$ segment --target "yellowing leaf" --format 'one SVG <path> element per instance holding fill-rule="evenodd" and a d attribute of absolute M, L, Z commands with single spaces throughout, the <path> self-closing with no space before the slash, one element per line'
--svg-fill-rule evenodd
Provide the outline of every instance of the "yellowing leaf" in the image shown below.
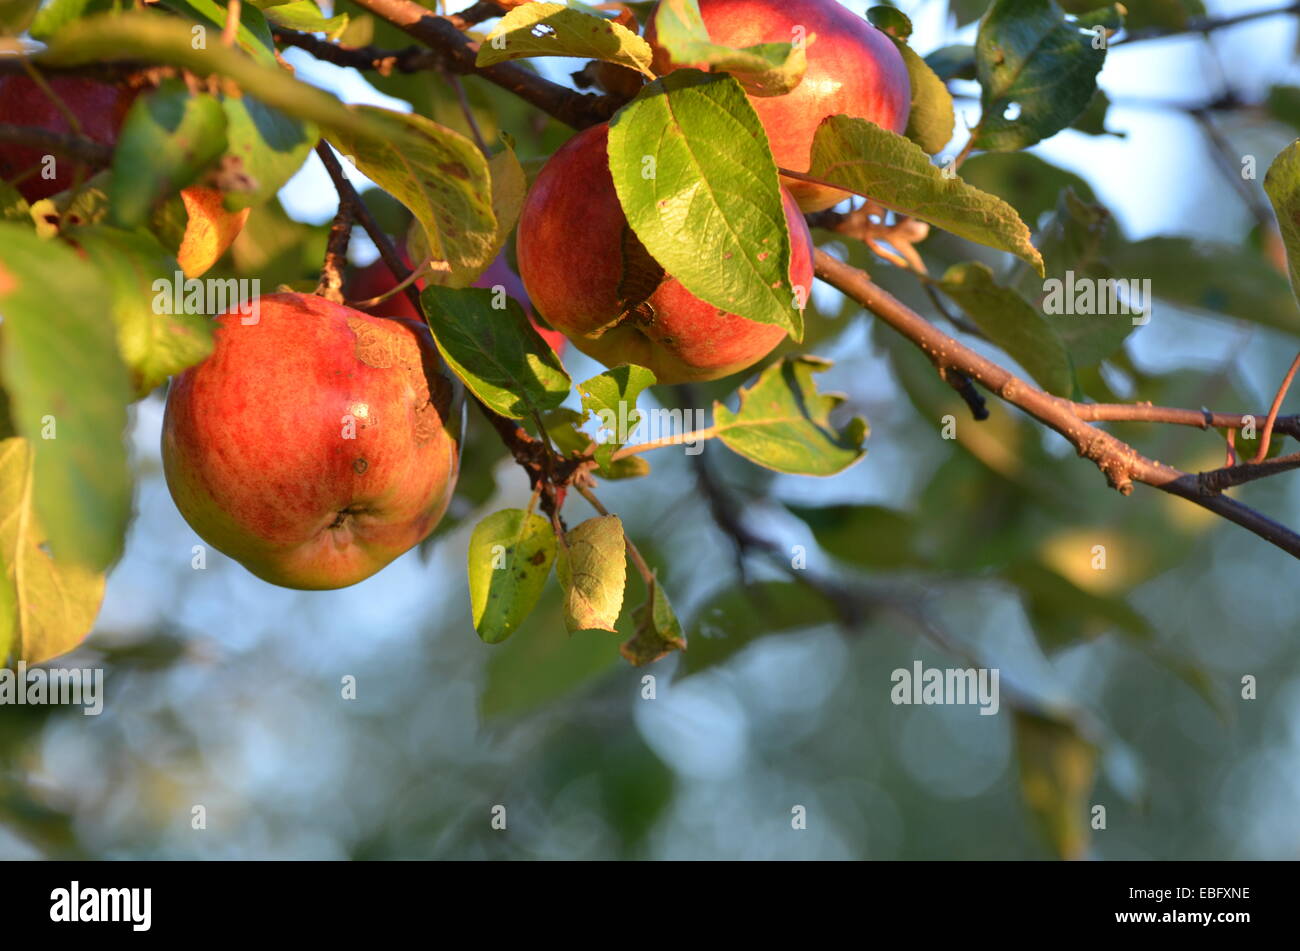
<path fill-rule="evenodd" d="M 652 54 L 649 44 L 635 33 L 620 24 L 555 3 L 531 2 L 516 7 L 508 12 L 480 45 L 476 60 L 477 67 L 520 58 L 543 56 L 564 56 L 603 60 L 621 65 L 653 78 L 650 66 Z"/>
<path fill-rule="evenodd" d="M 3 570 L 0 591 L 0 665 L 8 658 L 35 665 L 74 649 L 91 629 L 103 596 L 105 575 L 55 558 L 50 553 L 33 505 L 33 454 L 26 439 L 13 437 L 0 441 L 0 566 Z"/>
<path fill-rule="evenodd" d="M 206 272 L 217 262 L 241 231 L 252 209 L 247 208 L 234 212 L 225 211 L 221 192 L 207 187 L 195 186 L 182 190 L 181 195 L 189 218 L 177 257 L 186 278 L 195 278 Z"/>
<path fill-rule="evenodd" d="M 565 621 L 570 631 L 595 629 L 613 631 L 622 605 L 626 580 L 625 538 L 622 525 L 618 516 L 610 515 L 589 519 L 568 532 L 560 549 L 557 567 L 557 574 L 565 593 Z"/>

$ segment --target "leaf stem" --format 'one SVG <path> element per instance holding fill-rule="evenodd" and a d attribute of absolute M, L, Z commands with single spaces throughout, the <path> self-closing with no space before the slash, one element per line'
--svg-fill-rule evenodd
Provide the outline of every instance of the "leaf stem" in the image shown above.
<path fill-rule="evenodd" d="M 706 428 L 633 445 L 623 447 L 612 454 L 611 461 L 615 461 L 650 450 L 715 438 L 719 433 L 718 426 L 711 426 Z"/>
<path fill-rule="evenodd" d="M 629 557 L 647 585 L 652 587 L 655 583 L 655 576 L 639 551 L 624 531 L 625 546 Z M 592 506 L 601 516 L 607 516 L 611 514 L 598 499 L 589 487 L 583 484 L 575 483 L 575 488 Z"/>

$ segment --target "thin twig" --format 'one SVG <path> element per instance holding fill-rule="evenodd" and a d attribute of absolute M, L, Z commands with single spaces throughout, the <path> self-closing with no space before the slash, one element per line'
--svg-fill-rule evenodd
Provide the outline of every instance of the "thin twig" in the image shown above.
<path fill-rule="evenodd" d="M 1272 433 L 1280 408 L 1300 366 L 1300 353 L 1298 353 L 1276 394 L 1263 429 L 1261 433 L 1260 444 L 1252 463 L 1259 464 L 1267 457 Z"/>
<path fill-rule="evenodd" d="M 545 444 L 530 435 L 514 421 L 501 416 L 471 394 L 470 398 L 497 432 L 515 460 L 528 474 L 531 489 L 537 490 L 540 484 L 542 509 L 554 517 L 563 499 L 563 487 L 582 467 L 592 464 L 584 460 L 557 460 Z M 390 237 L 385 233 L 346 177 L 340 164 L 327 143 L 323 140 L 317 144 L 316 150 L 337 190 L 341 202 L 351 204 L 355 217 L 378 248 L 381 258 L 399 283 L 406 282 L 406 293 L 419 314 L 424 313 L 418 292 L 411 281 L 411 271 L 402 261 Z"/>
<path fill-rule="evenodd" d="M 83 135 L 72 133 L 62 133 L 35 127 L 20 126 L 10 123 L 0 123 L 0 141 L 29 147 L 60 155 L 93 165 L 106 165 L 112 160 L 113 149 Z"/>
<path fill-rule="evenodd" d="M 1106 477 L 1111 486 L 1127 496 L 1137 481 L 1190 500 L 1244 527 L 1292 555 L 1300 559 L 1300 535 L 1206 485 L 1199 477 L 1142 456 L 1131 446 L 1077 417 L 1070 402 L 1047 394 L 950 337 L 870 280 L 864 273 L 818 250 L 815 256 L 816 275 L 855 300 L 928 354 L 942 350 L 951 364 L 1003 400 L 1017 406 L 1065 437 L 1080 455 L 1093 461 Z"/>
<path fill-rule="evenodd" d="M 241 0 L 227 0 L 226 18 L 221 38 L 222 45 L 233 46 L 241 23 Z"/>
<path fill-rule="evenodd" d="M 377 248 L 382 259 L 396 281 L 403 282 L 410 274 L 410 269 L 402 261 L 392 241 L 379 224 L 347 178 L 340 163 L 328 143 L 322 140 L 317 143 L 316 151 L 332 181 L 341 201 L 351 205 L 355 217 Z M 404 289 L 417 314 L 424 315 L 418 289 L 409 281 Z"/>
<path fill-rule="evenodd" d="M 337 212 L 330 229 L 320 277 L 315 293 L 335 303 L 342 303 L 343 270 L 347 262 L 347 254 L 353 225 L 355 204 L 340 197 Z"/>
<path fill-rule="evenodd" d="M 460 108 L 479 150 L 485 155 L 489 155 L 489 149 L 477 122 L 463 86 L 458 76 L 448 73 L 444 73 L 445 78 L 452 87 L 456 94 Z"/>
<path fill-rule="evenodd" d="M 426 47 L 414 45 L 400 49 L 385 49 L 373 46 L 345 47 L 311 34 L 285 28 L 277 28 L 273 30 L 274 39 L 283 45 L 303 49 L 317 59 L 344 67 L 349 67 L 364 71 L 376 71 L 386 76 L 394 72 L 412 73 L 436 68 L 442 60 L 437 52 Z"/>
<path fill-rule="evenodd" d="M 562 122 L 576 128 L 584 128 L 608 120 L 626 100 L 610 95 L 585 95 L 550 81 L 513 63 L 501 63 L 480 68 L 476 64 L 478 44 L 464 35 L 451 20 L 434 14 L 427 8 L 411 0 L 356 0 L 358 6 L 393 24 L 440 54 L 443 66 L 452 72 L 477 75 L 511 92 Z"/>
<path fill-rule="evenodd" d="M 1190 426 L 1202 429 L 1220 429 L 1239 431 L 1257 422 L 1260 414 L 1225 413 L 1157 406 L 1148 403 L 1124 404 L 1070 403 L 1070 409 L 1079 418 L 1086 421 L 1112 421 L 1157 423 Z M 1300 414 L 1276 418 L 1273 431 L 1300 439 Z"/>
<path fill-rule="evenodd" d="M 1300 13 L 1300 3 L 1293 3 L 1284 7 L 1259 10 L 1218 18 L 1206 17 L 1190 19 L 1184 27 L 1172 29 L 1152 27 L 1134 31 L 1124 37 L 1109 44 L 1111 48 L 1127 44 L 1196 33 L 1205 34 L 1260 18 Z"/>

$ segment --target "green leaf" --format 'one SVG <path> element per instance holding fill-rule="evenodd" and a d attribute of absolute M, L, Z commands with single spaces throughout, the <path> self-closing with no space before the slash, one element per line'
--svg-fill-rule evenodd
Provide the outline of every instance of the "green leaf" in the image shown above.
<path fill-rule="evenodd" d="M 1054 0 L 995 0 L 980 24 L 976 40 L 977 72 L 981 87 L 982 116 L 975 135 L 974 147 L 991 151 L 1011 151 L 1026 148 L 1061 131 L 1083 113 L 1096 89 L 1096 77 L 1104 62 L 1106 50 L 1093 31 L 1096 26 L 1115 31 L 1123 22 L 1117 6 L 1110 6 L 1080 15 L 1071 23 Z"/>
<path fill-rule="evenodd" d="M 148 232 L 128 232 L 102 227 L 76 229 L 72 237 L 98 267 L 104 284 L 110 292 L 113 319 L 116 323 L 119 352 L 132 373 L 137 396 L 143 396 L 176 374 L 208 357 L 212 349 L 212 315 L 171 314 L 172 285 L 181 279 L 177 262 Z"/>
<path fill-rule="evenodd" d="M 577 385 L 584 410 L 594 414 L 600 421 L 600 428 L 608 433 L 603 442 L 599 442 L 595 454 L 601 476 L 607 478 L 612 465 L 611 456 L 626 443 L 641 421 L 641 414 L 636 405 L 641 393 L 656 382 L 655 375 L 649 369 L 634 365 L 623 365 L 604 372 Z"/>
<path fill-rule="evenodd" d="M 802 336 L 802 295 L 795 294 L 790 281 L 790 239 L 775 165 L 757 117 L 740 87 L 729 77 L 681 69 L 649 85 L 611 122 L 608 140 L 609 166 L 618 195 L 633 231 L 650 254 L 691 293 L 718 308 L 756 322 L 781 326 L 797 340 Z"/>
<path fill-rule="evenodd" d="M 984 13 L 990 5 L 990 0 L 949 0 L 949 9 L 958 27 L 963 27 L 978 20 Z"/>
<path fill-rule="evenodd" d="M 570 632 L 589 630 L 614 631 L 621 610 L 626 582 L 626 547 L 623 526 L 617 515 L 606 515 L 588 519 L 567 532 L 559 547 L 557 575 L 565 595 L 564 609 L 566 626 Z"/>
<path fill-rule="evenodd" d="M 518 419 L 537 411 L 557 408 L 568 395 L 572 384 L 558 357 L 529 322 L 517 300 L 504 296 L 504 310 L 493 309 L 494 291 L 476 288 L 454 289 L 431 284 L 420 295 L 434 340 L 448 365 L 479 399 L 500 415 Z"/>
<path fill-rule="evenodd" d="M 1300 300 L 1300 139 L 1281 152 L 1274 160 L 1265 176 L 1263 185 L 1275 212 L 1287 252 L 1291 285 L 1294 293 Z M 1297 325 L 1293 319 L 1292 326 Z"/>
<path fill-rule="evenodd" d="M 137 97 L 127 114 L 113 159 L 113 174 L 108 187 L 110 216 L 118 226 L 133 228 L 143 223 L 158 201 L 192 184 L 226 149 L 226 115 L 219 100 L 206 93 L 193 94 L 181 80 L 166 80 L 160 87 Z"/>
<path fill-rule="evenodd" d="M 1101 282 L 1117 279 L 1108 257 L 1118 238 L 1111 233 L 1112 217 L 1104 207 L 1080 201 L 1068 187 L 1062 193 L 1056 214 L 1045 227 L 1040 242 L 1050 279 L 1060 282 L 1049 289 L 1046 281 L 1038 284 L 1038 305 L 1045 321 L 1054 329 L 1070 356 L 1076 370 L 1095 366 L 1118 350 L 1137 325 L 1146 321 L 1146 317 L 1138 313 L 1091 314 L 1067 312 L 1078 308 L 1062 306 L 1060 314 L 1043 309 L 1042 296 L 1057 288 L 1064 299 L 1075 300 L 1077 287 L 1086 281 L 1091 282 L 1097 293 L 1110 295 Z M 1141 310 L 1149 316 L 1151 302 L 1143 295 L 1131 298 L 1116 293 L 1116 299 L 1126 301 L 1132 311 Z"/>
<path fill-rule="evenodd" d="M 505 640 L 518 628 L 533 610 L 543 590 L 556 554 L 556 538 L 550 522 L 541 516 L 516 509 L 504 509 L 488 516 L 477 524 L 470 538 L 467 553 L 467 565 L 473 624 L 483 642 L 494 644 Z"/>
<path fill-rule="evenodd" d="M 1286 85 L 1273 85 L 1270 90 L 1264 105 L 1268 113 L 1274 118 L 1290 126 L 1300 132 L 1300 86 Z"/>
<path fill-rule="evenodd" d="M 316 125 L 291 116 L 268 106 L 255 97 L 246 93 L 241 96 L 224 96 L 222 106 L 226 116 L 227 162 L 234 164 L 242 187 L 226 189 L 225 204 L 230 211 L 260 205 L 271 200 L 283 185 L 301 168 L 321 135 Z"/>
<path fill-rule="evenodd" d="M 843 116 L 832 116 L 821 122 L 813 142 L 810 176 L 867 197 L 897 212 L 911 216 L 980 244 L 1007 251 L 1027 261 L 1042 275 L 1042 260 L 1030 239 L 1030 231 L 1013 208 L 1002 200 L 969 185 L 956 176 L 948 177 L 930 161 L 923 150 L 914 143 L 865 120 Z"/>
<path fill-rule="evenodd" d="M 787 508 L 807 524 L 821 547 L 836 558 L 858 566 L 889 570 L 898 570 L 922 564 L 915 552 L 918 530 L 915 518 L 908 513 L 878 505 L 839 505 L 816 507 L 805 507 L 787 504 Z"/>
<path fill-rule="evenodd" d="M 803 44 L 781 43 L 761 44 L 738 50 L 714 44 L 710 39 L 696 0 L 660 0 L 654 16 L 655 41 L 674 64 L 730 73 L 751 95 L 772 96 L 787 94 L 799 84 L 806 68 L 806 46 L 815 41 L 815 36 L 808 36 Z"/>
<path fill-rule="evenodd" d="M 0 635 L 0 668 L 9 660 L 39 664 L 75 648 L 89 632 L 98 612 L 105 585 L 104 575 L 68 559 L 51 555 L 38 513 L 34 509 L 33 454 L 29 442 L 19 436 L 0 440 Z"/>
<path fill-rule="evenodd" d="M 1057 855 L 1065 859 L 1082 859 L 1088 851 L 1088 799 L 1095 780 L 1098 752 L 1094 744 L 1082 736 L 1077 727 L 1069 720 L 1017 710 L 1014 721 L 1014 733 L 1018 756 L 1020 781 L 1023 800 Z"/>
<path fill-rule="evenodd" d="M 349 18 L 346 13 L 326 18 L 314 0 L 293 0 L 287 3 L 253 3 L 261 8 L 266 19 L 280 27 L 312 33 L 324 33 L 329 41 L 337 40 L 349 24 Z"/>
<path fill-rule="evenodd" d="M 830 413 L 845 401 L 842 395 L 819 393 L 812 375 L 829 369 L 831 363 L 815 356 L 786 357 L 766 368 L 750 389 L 740 388 L 739 409 L 733 413 L 720 402 L 715 403 L 713 428 L 720 439 L 732 450 L 763 467 L 790 474 L 831 476 L 849 467 L 864 457 L 868 427 L 864 419 L 855 416 L 840 428 L 830 422 Z"/>
<path fill-rule="evenodd" d="M 944 275 L 939 286 L 949 296 L 956 301 L 987 337 L 1014 359 L 1045 389 L 1054 394 L 1068 397 L 1073 392 L 1073 374 L 1069 356 L 1055 331 L 1030 303 L 1013 290 L 996 284 L 990 269 L 979 261 L 953 265 Z"/>
<path fill-rule="evenodd" d="M 430 253 L 435 262 L 446 262 L 451 286 L 463 286 L 472 282 L 494 257 L 498 226 L 492 206 L 492 186 L 487 161 L 477 147 L 462 135 L 417 115 L 364 106 L 356 109 L 373 126 L 360 136 L 335 128 L 330 137 L 342 153 L 350 157 L 358 169 L 407 206 L 424 229 Z"/>
<path fill-rule="evenodd" d="M 1162 236 L 1120 246 L 1112 254 L 1112 265 L 1117 273 L 1151 281 L 1151 290 L 1156 297 L 1182 307 L 1231 317 L 1292 333 L 1300 332 L 1300 317 L 1296 311 L 1296 302 L 1287 281 L 1253 248 L 1240 244 L 1194 241 L 1183 237 Z M 1272 189 L 1278 191 L 1279 180 L 1275 179 Z M 1294 267 L 1295 253 L 1291 251 L 1290 257 Z M 1152 319 L 1161 319 L 1157 310 Z"/>
<path fill-rule="evenodd" d="M 901 41 L 906 41 L 912 33 L 913 28 L 910 19 L 900 10 L 892 6 L 881 5 L 868 8 L 866 15 L 867 19 L 878 29 L 895 39 Z"/>
<path fill-rule="evenodd" d="M 724 662 L 761 637 L 772 634 L 802 630 L 834 622 L 836 618 L 831 606 L 807 587 L 792 581 L 767 581 L 744 586 L 727 587 L 714 592 L 694 613 L 690 625 L 692 632 L 690 647 L 683 655 L 679 669 L 680 676 L 689 675 Z"/>
<path fill-rule="evenodd" d="M 45 42 L 65 24 L 79 18 L 98 13 L 119 12 L 132 9 L 132 0 L 52 0 L 41 8 L 31 25 L 30 32 L 33 38 Z"/>
<path fill-rule="evenodd" d="M 620 651 L 623 657 L 634 666 L 644 666 L 660 659 L 675 650 L 685 651 L 687 647 L 685 635 L 662 587 L 656 578 L 651 587 L 647 601 L 633 611 L 636 624 L 636 635 L 621 646 Z"/>
<path fill-rule="evenodd" d="M 938 49 L 925 56 L 925 62 L 943 82 L 955 79 L 976 80 L 975 51 L 974 46 L 967 44 L 953 44 Z"/>
<path fill-rule="evenodd" d="M 264 15 L 252 4 L 243 4 L 240 11 L 240 24 L 236 31 L 235 44 L 265 66 L 277 66 L 274 54 L 274 42 Z M 227 16 L 227 6 L 214 0 L 160 0 L 162 5 L 201 25 L 204 30 L 204 42 L 209 45 L 220 45 Z M 186 25 L 187 32 L 193 29 L 192 23 Z"/>
<path fill-rule="evenodd" d="M 895 38 L 895 43 L 908 70 L 911 92 L 911 104 L 905 136 L 931 155 L 939 153 L 952 138 L 955 121 L 953 101 L 945 83 L 924 60 L 903 41 Z M 875 8 L 891 10 L 895 8 Z"/>
<path fill-rule="evenodd" d="M 1097 88 L 1084 111 L 1072 122 L 1070 127 L 1091 136 L 1112 136 L 1118 138 L 1127 138 L 1127 132 L 1118 132 L 1110 130 L 1105 127 L 1105 122 L 1110 103 L 1108 96 L 1101 89 Z"/>
<path fill-rule="evenodd" d="M 0 375 L 10 398 L 10 413 L 18 434 L 27 438 L 35 449 L 35 506 L 54 555 L 61 562 L 75 561 L 94 571 L 104 570 L 119 555 L 130 510 L 131 486 L 123 437 L 131 391 L 127 373 L 117 355 L 114 326 L 98 269 L 65 245 L 37 238 L 28 228 L 0 222 L 0 313 L 4 314 Z"/>
<path fill-rule="evenodd" d="M 650 68 L 652 52 L 648 42 L 618 23 L 572 9 L 558 3 L 532 2 L 514 8 L 505 15 L 481 43 L 476 59 L 476 66 L 482 67 L 509 60 L 540 56 L 566 56 L 607 61 L 635 70 L 652 79 L 654 75 Z"/>

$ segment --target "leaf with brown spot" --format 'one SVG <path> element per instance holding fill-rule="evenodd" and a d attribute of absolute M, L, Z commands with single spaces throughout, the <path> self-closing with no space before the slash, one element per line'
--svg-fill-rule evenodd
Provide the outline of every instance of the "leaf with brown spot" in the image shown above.
<path fill-rule="evenodd" d="M 366 106 L 351 107 L 368 127 L 363 135 L 350 128 L 333 128 L 329 140 L 365 174 L 409 209 L 423 229 L 430 258 L 449 265 L 443 281 L 453 287 L 468 286 L 490 262 L 496 253 L 498 228 L 488 161 L 473 143 L 465 137 L 422 116 Z"/>

